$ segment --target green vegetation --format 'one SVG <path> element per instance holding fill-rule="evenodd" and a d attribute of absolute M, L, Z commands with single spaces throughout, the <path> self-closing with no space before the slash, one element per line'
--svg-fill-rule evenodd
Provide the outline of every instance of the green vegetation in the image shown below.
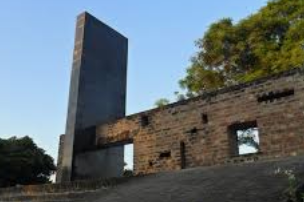
<path fill-rule="evenodd" d="M 299 182 L 301 181 L 297 178 L 295 173 L 294 170 L 290 169 L 291 170 L 286 170 L 279 168 L 275 170 L 274 174 L 277 175 L 281 175 L 286 176 L 288 181 L 288 185 L 283 194 L 283 195 L 285 199 L 284 201 L 291 202 L 296 202 L 303 201 L 304 199 L 303 188 L 304 190 L 304 185 Z"/>
<path fill-rule="evenodd" d="M 14 186 L 18 184 L 22 185 L 47 183 L 51 174 L 56 170 L 53 159 L 49 155 L 45 154 L 45 151 L 37 146 L 30 137 L 26 137 L 20 138 L 13 137 L 8 139 L 0 139 L 0 187 Z"/>
<path fill-rule="evenodd" d="M 125 169 L 123 173 L 123 177 L 130 177 L 134 176 L 133 170 L 129 169 Z"/>
<path fill-rule="evenodd" d="M 197 40 L 196 43 L 198 50 L 196 54 L 191 60 L 191 64 L 187 69 L 186 76 L 179 82 L 181 87 L 190 93 L 197 95 L 207 90 L 211 90 L 243 82 L 249 81 L 275 73 L 304 65 L 304 52 L 303 48 L 304 40 L 304 1 L 300 0 L 271 0 L 266 6 L 262 8 L 256 13 L 236 23 L 229 18 L 222 19 L 212 24 L 201 39 Z"/>
<path fill-rule="evenodd" d="M 248 128 L 250 129 L 242 130 L 238 130 L 238 144 L 239 146 L 243 145 L 247 145 L 249 147 L 256 149 L 258 152 L 260 149 L 259 143 L 257 139 L 258 135 L 258 129 L 256 128 Z"/>
<path fill-rule="evenodd" d="M 168 99 L 162 98 L 160 99 L 159 99 L 156 101 L 154 105 L 157 107 L 162 107 L 169 104 L 170 102 Z"/>

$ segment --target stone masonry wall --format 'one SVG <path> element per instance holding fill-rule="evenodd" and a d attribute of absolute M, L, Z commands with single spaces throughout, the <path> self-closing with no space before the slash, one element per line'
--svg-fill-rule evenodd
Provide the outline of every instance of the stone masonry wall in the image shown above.
<path fill-rule="evenodd" d="M 96 126 L 96 149 L 101 149 L 129 142 L 134 142 L 134 168 L 136 174 L 143 174 L 174 170 L 199 166 L 205 166 L 235 162 L 287 156 L 294 156 L 304 153 L 304 71 L 299 68 L 274 76 L 208 93 L 198 97 L 168 105 L 164 107 L 151 110 L 129 116 L 111 123 Z M 231 135 L 231 128 L 244 127 L 249 124 L 253 125 L 259 128 L 260 152 L 252 156 L 236 156 L 235 136 Z"/>

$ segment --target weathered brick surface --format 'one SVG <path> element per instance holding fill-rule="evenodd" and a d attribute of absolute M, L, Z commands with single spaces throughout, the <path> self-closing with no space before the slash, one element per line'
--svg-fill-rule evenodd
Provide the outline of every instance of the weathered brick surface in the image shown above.
<path fill-rule="evenodd" d="M 199 97 L 171 104 L 165 107 L 147 111 L 129 116 L 111 123 L 96 126 L 96 147 L 101 149 L 114 143 L 133 141 L 134 145 L 134 168 L 136 173 L 150 173 L 180 169 L 182 161 L 181 148 L 181 142 L 185 142 L 185 162 L 186 168 L 244 161 L 254 161 L 259 159 L 298 155 L 304 152 L 304 70 L 296 69 L 249 83 L 235 86 L 204 94 Z M 231 147 L 228 129 L 232 124 L 250 122 L 255 120 L 259 129 L 260 143 L 260 153 L 252 157 L 234 157 L 231 153 Z M 281 98 L 258 102 L 259 98 L 274 94 L 294 90 L 294 95 L 290 95 Z M 148 116 L 148 125 L 143 126 L 141 120 Z M 161 158 L 159 154 L 171 152 L 171 156 Z M 203 114 L 207 115 L 208 122 L 204 124 Z"/>

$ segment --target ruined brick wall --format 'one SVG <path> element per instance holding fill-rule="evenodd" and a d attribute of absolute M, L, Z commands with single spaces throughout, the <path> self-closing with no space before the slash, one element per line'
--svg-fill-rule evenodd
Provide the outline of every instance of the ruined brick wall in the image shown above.
<path fill-rule="evenodd" d="M 296 69 L 281 74 L 249 83 L 235 86 L 204 94 L 199 97 L 171 104 L 164 107 L 129 116 L 111 123 L 96 126 L 96 146 L 100 149 L 132 141 L 134 145 L 134 165 L 135 173 L 150 173 L 188 168 L 198 166 L 206 166 L 245 160 L 252 157 L 244 156 L 237 156 L 235 152 L 235 143 L 231 135 L 231 128 L 248 124 L 254 124 L 259 128 L 260 146 L 260 152 L 255 155 L 253 160 L 268 158 L 296 155 L 304 153 L 304 70 Z"/>

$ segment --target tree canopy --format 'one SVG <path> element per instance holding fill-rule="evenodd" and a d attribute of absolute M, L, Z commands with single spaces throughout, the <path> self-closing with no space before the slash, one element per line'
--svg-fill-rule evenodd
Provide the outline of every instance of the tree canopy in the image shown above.
<path fill-rule="evenodd" d="M 0 187 L 13 186 L 19 184 L 23 185 L 32 184 L 36 184 L 45 183 L 49 182 L 49 177 L 56 170 L 54 163 L 53 158 L 46 154 L 45 155 L 45 151 L 37 146 L 30 137 L 26 136 L 27 137 L 19 138 L 14 137 L 7 139 L 0 139 Z"/>
<path fill-rule="evenodd" d="M 165 98 L 161 98 L 157 100 L 154 105 L 157 107 L 162 107 L 169 104 L 171 102 L 167 99 Z"/>
<path fill-rule="evenodd" d="M 194 57 L 191 59 L 191 63 L 187 70 L 186 76 L 180 82 L 180 86 L 191 93 L 200 94 L 201 92 L 252 80 L 292 68 L 301 67 L 304 63 L 304 52 L 303 48 L 304 40 L 304 0 L 273 0 L 268 2 L 267 6 L 263 7 L 256 13 L 234 24 L 231 18 L 222 19 L 212 24 L 201 39 L 197 40 L 196 43 L 198 50 Z"/>

